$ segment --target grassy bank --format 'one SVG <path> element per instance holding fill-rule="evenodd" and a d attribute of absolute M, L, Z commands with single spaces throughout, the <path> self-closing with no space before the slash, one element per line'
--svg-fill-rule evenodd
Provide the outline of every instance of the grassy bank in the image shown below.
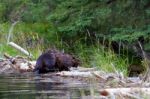
<path fill-rule="evenodd" d="M 89 67 L 95 67 L 99 69 L 99 70 L 103 70 L 109 72 L 121 72 L 126 75 L 127 75 L 128 58 L 123 58 L 118 56 L 109 48 L 106 49 L 106 48 L 97 42 L 97 44 L 89 45 L 84 44 L 80 41 L 83 41 L 84 38 L 79 38 L 71 45 L 67 44 L 67 42 L 62 41 L 61 37 L 56 33 L 53 31 L 51 30 L 54 30 L 54 27 L 50 25 L 52 24 L 42 23 L 28 24 L 22 23 L 18 23 L 14 28 L 11 35 L 10 40 L 11 41 L 12 41 L 29 51 L 29 52 L 33 54 L 33 59 L 37 59 L 37 58 L 46 48 L 55 47 L 66 52 L 75 54 L 78 58 L 80 58 L 82 62 L 82 66 Z M 1 28 L 0 35 L 0 55 L 2 58 L 3 54 L 3 53 L 7 53 L 13 56 L 18 55 L 24 55 L 7 45 L 8 36 L 11 25 L 10 23 L 2 23 L 4 24 L 0 24 L 0 30 Z"/>

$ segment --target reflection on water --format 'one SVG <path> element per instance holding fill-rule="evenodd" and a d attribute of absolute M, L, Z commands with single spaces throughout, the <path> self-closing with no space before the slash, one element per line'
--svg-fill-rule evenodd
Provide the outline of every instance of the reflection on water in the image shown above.
<path fill-rule="evenodd" d="M 77 78 L 70 78 L 62 77 L 51 75 L 38 75 L 26 74 L 24 75 L 0 75 L 0 99 L 92 99 L 92 94 L 90 93 L 95 93 L 94 90 L 94 85 L 90 84 L 85 84 L 87 83 L 77 80 L 75 79 Z"/>

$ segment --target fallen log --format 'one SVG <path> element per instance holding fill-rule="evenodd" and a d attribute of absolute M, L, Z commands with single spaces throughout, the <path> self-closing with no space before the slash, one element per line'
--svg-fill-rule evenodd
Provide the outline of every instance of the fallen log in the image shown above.
<path fill-rule="evenodd" d="M 110 73 L 108 74 L 107 74 L 102 71 L 94 71 L 91 69 L 93 71 L 85 71 L 81 72 L 80 70 L 72 71 L 64 71 L 56 73 L 57 76 L 68 77 L 73 77 L 88 78 L 97 79 L 99 83 L 100 82 L 105 82 L 112 81 L 114 79 L 117 81 L 115 82 L 120 82 L 120 79 L 117 77 L 116 77 L 115 73 L 114 75 Z M 122 80 L 121 82 L 123 82 Z"/>
<path fill-rule="evenodd" d="M 105 72 L 101 71 L 94 71 L 91 69 L 93 71 L 80 71 L 79 69 L 75 71 L 64 71 L 56 73 L 57 75 L 62 76 L 72 76 L 76 77 L 74 76 L 85 77 L 94 77 L 95 76 L 99 78 L 105 78 L 103 79 L 113 77 L 115 78 L 115 76 L 118 77 L 118 76 L 112 73 L 106 74 Z M 104 77 L 101 77 L 102 76 Z"/>
<path fill-rule="evenodd" d="M 75 76 L 88 77 L 92 77 L 94 75 L 90 72 L 85 72 L 73 71 L 74 72 L 68 71 L 64 71 L 56 73 L 56 75 L 61 76 Z"/>

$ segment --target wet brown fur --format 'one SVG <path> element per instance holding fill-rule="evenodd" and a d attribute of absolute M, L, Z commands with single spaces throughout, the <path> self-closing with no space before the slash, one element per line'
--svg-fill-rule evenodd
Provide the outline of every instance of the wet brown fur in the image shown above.
<path fill-rule="evenodd" d="M 42 54 L 42 56 L 41 54 L 37 60 L 35 69 L 34 70 L 34 71 L 38 71 L 38 73 L 45 73 L 49 72 L 64 71 L 69 71 L 70 69 L 70 67 L 78 67 L 78 66 L 80 63 L 79 59 L 78 59 L 73 56 L 72 55 L 61 52 L 55 49 L 51 49 L 53 50 L 49 50 Z"/>

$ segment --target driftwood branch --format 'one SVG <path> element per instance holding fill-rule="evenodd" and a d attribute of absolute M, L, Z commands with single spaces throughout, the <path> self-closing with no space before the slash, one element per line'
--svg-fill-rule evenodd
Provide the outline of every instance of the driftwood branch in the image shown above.
<path fill-rule="evenodd" d="M 13 42 L 10 42 L 7 44 L 18 50 L 24 54 L 30 57 L 32 57 L 32 54 L 31 54 L 27 51 L 18 45 Z"/>
<path fill-rule="evenodd" d="M 12 36 L 13 31 L 14 27 L 19 21 L 14 22 L 11 26 L 11 29 L 10 27 L 7 40 L 7 44 L 13 47 L 21 52 L 26 55 L 30 57 L 32 57 L 32 55 L 27 51 L 18 45 L 13 42 L 10 42 L 10 39 Z"/>
<path fill-rule="evenodd" d="M 12 34 L 14 27 L 19 21 L 17 21 L 12 24 L 10 29 L 9 30 L 7 41 L 7 45 L 10 41 L 11 36 L 12 38 Z"/>

